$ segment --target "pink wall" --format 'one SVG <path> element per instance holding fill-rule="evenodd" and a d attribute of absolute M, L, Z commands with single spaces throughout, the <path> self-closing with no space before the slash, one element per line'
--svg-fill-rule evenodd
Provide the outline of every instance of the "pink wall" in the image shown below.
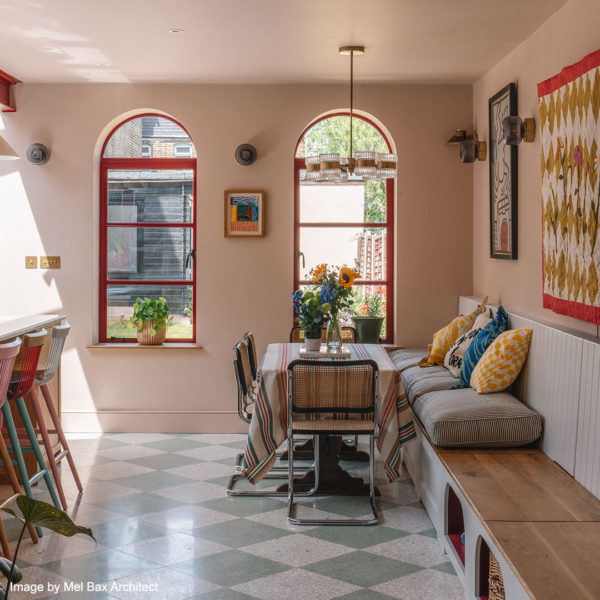
<path fill-rule="evenodd" d="M 542 308 L 541 200 L 540 139 L 538 135 L 533 143 L 519 145 L 519 174 L 518 181 L 519 209 L 518 214 L 519 228 L 518 237 L 519 259 L 516 261 L 489 259 L 489 162 L 475 164 L 473 183 L 473 287 L 477 296 L 489 295 L 490 301 L 503 303 L 512 311 L 530 314 L 550 323 L 588 333 L 596 334 L 595 325 L 557 314 Z M 534 116 L 539 125 L 539 117 L 536 84 L 559 72 L 565 66 L 571 64 L 600 47 L 598 28 L 600 21 L 600 3 L 596 0 L 570 0 L 530 37 L 475 83 L 473 90 L 474 117 L 477 121 L 481 139 L 488 139 L 488 99 L 510 82 L 517 82 L 519 113 L 521 117 Z"/>
<path fill-rule="evenodd" d="M 319 114 L 347 106 L 347 86 L 318 86 L 82 85 L 22 84 L 16 90 L 17 113 L 0 116 L 0 133 L 23 156 L 30 142 L 44 142 L 53 149 L 49 164 L 35 167 L 24 160 L 0 162 L 0 314 L 48 312 L 65 312 L 73 327 L 63 362 L 62 390 L 64 422 L 71 431 L 233 431 L 245 428 L 237 418 L 231 347 L 246 329 L 254 330 L 261 354 L 267 343 L 286 340 L 292 321 L 290 294 L 293 280 L 293 156 L 298 137 L 308 123 Z M 97 157 L 105 135 L 123 114 L 136 109 L 161 110 L 179 120 L 189 130 L 198 151 L 198 278 L 198 340 L 203 350 L 89 349 L 97 333 Z M 396 341 L 405 345 L 426 344 L 433 331 L 454 316 L 457 295 L 472 293 L 472 167 L 459 163 L 456 150 L 443 144 L 457 127 L 466 127 L 472 116 L 471 86 L 358 86 L 355 92 L 357 107 L 373 115 L 387 128 L 398 149 Z M 266 190 L 266 238 L 258 240 L 223 238 L 223 190 L 237 188 Z M 24 270 L 24 255 L 61 255 L 61 271 Z M 233 151 L 242 142 L 254 143 L 260 157 L 252 167 L 236 164 Z"/>

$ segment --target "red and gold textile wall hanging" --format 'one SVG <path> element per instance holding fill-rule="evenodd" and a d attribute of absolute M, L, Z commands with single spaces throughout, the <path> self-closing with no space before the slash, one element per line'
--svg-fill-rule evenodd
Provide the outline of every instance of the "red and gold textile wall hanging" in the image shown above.
<path fill-rule="evenodd" d="M 600 264 L 599 215 L 600 193 L 600 49 L 575 64 L 565 68 L 557 75 L 539 84 L 538 90 L 542 147 L 541 164 L 542 176 L 543 306 L 561 314 L 600 324 L 600 303 L 599 284 Z"/>

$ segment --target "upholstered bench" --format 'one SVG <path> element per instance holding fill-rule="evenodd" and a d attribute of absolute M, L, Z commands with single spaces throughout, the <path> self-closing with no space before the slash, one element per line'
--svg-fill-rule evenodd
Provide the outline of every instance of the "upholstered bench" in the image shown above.
<path fill-rule="evenodd" d="M 479 395 L 471 388 L 451 389 L 459 383 L 444 366 L 418 367 L 418 361 L 427 353 L 426 349 L 401 349 L 390 352 L 390 356 L 401 376 L 412 410 L 433 444 L 442 447 L 474 447 L 479 448 L 524 446 L 537 440 L 542 435 L 542 421 L 540 415 L 506 392 Z"/>
<path fill-rule="evenodd" d="M 400 373 L 416 422 L 417 442 L 404 448 L 404 459 L 419 494 L 456 571 L 464 585 L 466 600 L 501 598 L 508 600 L 560 600 L 572 598 L 594 600 L 600 598 L 600 581 L 596 566 L 600 560 L 600 501 L 543 451 L 547 446 L 554 452 L 555 437 L 546 436 L 535 444 L 542 432 L 542 417 L 508 392 L 479 395 L 471 388 L 451 390 L 458 381 L 442 366 L 419 368 L 418 363 L 426 349 L 390 350 L 390 356 Z M 539 387 L 537 371 L 527 371 L 520 379 L 515 393 L 519 394 L 535 380 Z M 553 390 L 544 385 L 543 393 L 555 398 L 557 392 L 567 393 L 562 385 Z M 491 574 L 499 571 L 503 580 L 498 588 Z M 544 330 L 537 332 L 536 344 L 543 342 Z M 537 369 L 542 368 L 537 353 L 533 361 Z M 561 396 L 571 403 L 571 394 Z"/>

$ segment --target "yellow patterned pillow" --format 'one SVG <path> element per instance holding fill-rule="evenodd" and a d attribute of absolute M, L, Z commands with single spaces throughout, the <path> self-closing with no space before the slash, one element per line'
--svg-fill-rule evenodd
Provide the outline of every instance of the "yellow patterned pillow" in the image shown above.
<path fill-rule="evenodd" d="M 467 316 L 460 315 L 451 321 L 452 322 L 434 334 L 432 344 L 428 346 L 429 354 L 419 362 L 419 366 L 423 367 L 444 364 L 444 359 L 448 351 L 458 338 L 471 329 L 477 316 L 485 310 L 487 300 L 487 296 L 474 312 Z"/>
<path fill-rule="evenodd" d="M 527 357 L 532 331 L 531 329 L 514 329 L 500 334 L 485 352 L 477 364 L 471 376 L 470 385 L 480 394 L 499 392 L 509 387 L 516 379 Z"/>

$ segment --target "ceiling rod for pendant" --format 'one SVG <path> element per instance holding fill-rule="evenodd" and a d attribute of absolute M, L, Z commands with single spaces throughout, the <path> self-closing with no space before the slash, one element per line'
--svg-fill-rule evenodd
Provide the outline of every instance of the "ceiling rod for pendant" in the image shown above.
<path fill-rule="evenodd" d="M 349 159 L 352 159 L 353 155 L 353 66 L 354 50 L 351 50 L 350 53 L 350 146 Z"/>
<path fill-rule="evenodd" d="M 348 160 L 347 170 L 350 175 L 354 173 L 353 142 L 353 62 L 354 54 L 360 55 L 364 53 L 365 49 L 364 46 L 341 46 L 339 49 L 339 53 L 343 55 L 350 55 L 350 150 Z"/>

